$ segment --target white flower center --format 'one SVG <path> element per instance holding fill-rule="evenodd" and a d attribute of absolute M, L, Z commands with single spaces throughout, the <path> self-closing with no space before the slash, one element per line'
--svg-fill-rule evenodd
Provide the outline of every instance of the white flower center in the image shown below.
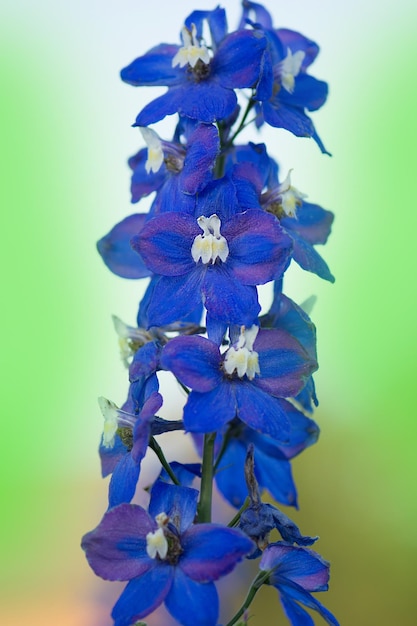
<path fill-rule="evenodd" d="M 99 397 L 98 402 L 104 419 L 103 436 L 102 440 L 105 448 L 113 448 L 115 443 L 115 437 L 118 427 L 118 409 L 117 405 L 103 397 Z"/>
<path fill-rule="evenodd" d="M 285 214 L 289 217 L 296 217 L 296 211 L 297 207 L 301 205 L 303 198 L 307 198 L 307 195 L 298 191 L 295 187 L 291 186 L 291 170 L 289 170 L 286 178 L 281 184 L 278 189 L 280 196 L 282 208 Z"/>
<path fill-rule="evenodd" d="M 191 252 L 194 261 L 198 263 L 201 258 L 203 264 L 215 263 L 218 257 L 224 263 L 229 255 L 229 249 L 226 239 L 221 235 L 220 230 L 221 222 L 217 215 L 213 214 L 208 218 L 201 215 L 197 220 L 198 224 L 202 230 L 204 234 L 196 236 L 192 245 Z"/>
<path fill-rule="evenodd" d="M 253 345 L 259 330 L 258 326 L 254 325 L 246 330 L 244 326 L 241 327 L 240 335 L 237 344 L 229 348 L 225 354 L 224 363 L 224 368 L 227 374 L 231 375 L 236 371 L 238 376 L 242 379 L 245 373 L 249 380 L 253 380 L 256 374 L 260 375 L 259 361 L 257 352 L 253 350 Z"/>
<path fill-rule="evenodd" d="M 149 557 L 155 559 L 158 554 L 161 559 L 166 559 L 168 548 L 168 543 L 163 529 L 169 519 L 166 513 L 159 513 L 155 519 L 158 525 L 158 528 L 155 532 L 151 532 L 146 535 L 146 550 Z"/>
<path fill-rule="evenodd" d="M 281 63 L 280 71 L 281 79 L 281 83 L 285 90 L 292 94 L 294 90 L 295 84 L 295 77 L 299 74 L 301 67 L 303 61 L 306 53 L 302 51 L 298 51 L 293 54 L 289 48 L 287 50 L 287 55 Z"/>
<path fill-rule="evenodd" d="M 102 443 L 105 448 L 113 448 L 115 444 L 115 438 L 118 428 L 127 428 L 133 430 L 137 417 L 129 413 L 118 408 L 116 404 L 109 400 L 103 397 L 99 397 L 98 401 L 104 420 Z"/>
<path fill-rule="evenodd" d="M 156 132 L 147 127 L 138 127 L 148 148 L 148 157 L 145 166 L 146 171 L 149 175 L 151 171 L 155 173 L 158 172 L 164 161 L 164 156 L 162 148 L 162 143 Z"/>
<path fill-rule="evenodd" d="M 205 46 L 200 44 L 197 38 L 197 30 L 195 24 L 191 25 L 191 32 L 185 25 L 182 29 L 182 37 L 184 46 L 179 49 L 172 61 L 172 67 L 179 65 L 180 68 L 185 67 L 188 63 L 193 69 L 200 59 L 206 65 L 210 63 L 210 58 L 208 50 Z"/>

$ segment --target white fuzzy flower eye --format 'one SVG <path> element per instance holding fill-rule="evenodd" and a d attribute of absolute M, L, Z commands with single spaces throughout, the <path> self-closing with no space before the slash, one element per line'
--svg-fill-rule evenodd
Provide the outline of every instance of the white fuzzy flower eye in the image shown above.
<path fill-rule="evenodd" d="M 227 242 L 220 232 L 221 222 L 217 215 L 213 214 L 209 218 L 201 216 L 196 220 L 204 233 L 195 237 L 191 250 L 193 259 L 197 264 L 200 258 L 203 264 L 215 263 L 218 257 L 224 263 L 229 255 L 229 250 Z"/>
<path fill-rule="evenodd" d="M 182 29 L 182 37 L 184 46 L 179 49 L 172 61 L 172 67 L 179 65 L 180 68 L 185 67 L 188 63 L 193 69 L 199 60 L 208 65 L 210 61 L 210 58 L 208 50 L 205 45 L 200 45 L 197 38 L 197 31 L 196 27 L 193 23 L 190 31 L 185 25 Z"/>
<path fill-rule="evenodd" d="M 303 61 L 305 57 L 305 52 L 301 51 L 298 51 L 293 54 L 289 48 L 287 50 L 287 55 L 281 63 L 280 71 L 281 79 L 281 83 L 285 90 L 292 94 L 294 90 L 295 84 L 295 77 L 299 74 L 301 67 Z"/>
<path fill-rule="evenodd" d="M 237 344 L 229 348 L 225 354 L 224 363 L 224 368 L 227 374 L 231 375 L 236 371 L 239 378 L 243 378 L 245 374 L 249 380 L 253 380 L 257 374 L 260 375 L 259 360 L 259 356 L 257 352 L 253 350 L 253 345 L 259 330 L 258 326 L 254 325 L 247 330 L 242 326 Z"/>
<path fill-rule="evenodd" d="M 148 156 L 145 167 L 147 173 L 153 172 L 155 173 L 159 171 L 164 161 L 164 156 L 162 148 L 162 143 L 156 132 L 147 127 L 138 127 L 148 148 Z"/>

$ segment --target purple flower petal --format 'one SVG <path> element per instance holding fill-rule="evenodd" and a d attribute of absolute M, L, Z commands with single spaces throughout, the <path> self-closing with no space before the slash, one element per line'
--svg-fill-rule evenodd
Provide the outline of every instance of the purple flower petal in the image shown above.
<path fill-rule="evenodd" d="M 195 581 L 200 582 L 214 581 L 229 573 L 244 556 L 253 550 L 253 544 L 242 532 L 219 525 L 211 524 L 198 524 L 191 527 L 182 537 L 181 544 L 184 551 L 179 565 L 184 573 Z"/>
<path fill-rule="evenodd" d="M 226 223 L 222 229 L 222 233 L 229 243 L 230 260 L 229 265 L 234 276 L 244 285 L 256 285 L 263 284 L 282 274 L 289 264 L 292 245 L 291 239 L 283 231 L 278 221 L 274 216 L 258 210 L 250 210 L 237 215 Z"/>
<path fill-rule="evenodd" d="M 310 375 L 317 369 L 317 364 L 293 337 L 284 331 L 272 329 L 260 331 L 254 343 L 254 350 L 258 352 L 261 376 L 254 379 L 253 383 L 265 391 L 277 397 L 292 397 L 299 393 Z"/>
<path fill-rule="evenodd" d="M 329 563 L 323 559 L 320 555 L 312 550 L 304 548 L 292 546 L 282 542 L 278 542 L 269 546 L 264 552 L 260 564 L 260 569 L 265 570 L 275 570 L 271 573 L 270 582 L 273 585 L 279 584 L 288 580 L 293 582 L 300 586 L 307 591 L 324 591 L 328 589 L 329 571 Z"/>
<path fill-rule="evenodd" d="M 139 255 L 132 250 L 130 243 L 131 238 L 142 230 L 147 216 L 146 214 L 134 214 L 124 219 L 113 227 L 108 234 L 97 242 L 97 248 L 104 262 L 113 273 L 124 278 L 133 279 L 137 279 L 149 276 L 150 272 Z"/>
<path fill-rule="evenodd" d="M 164 276 L 181 276 L 191 271 L 196 265 L 191 254 L 191 249 L 194 238 L 201 232 L 195 218 L 190 215 L 182 213 L 168 212 L 157 216 L 146 223 L 139 236 L 132 238 L 131 246 L 141 255 L 149 269 L 156 274 L 160 274 Z"/>
<path fill-rule="evenodd" d="M 161 358 L 161 364 L 162 368 L 172 371 L 177 378 L 184 384 L 199 392 L 206 392 L 212 390 L 222 382 L 223 376 L 221 368 L 221 358 L 219 350 L 215 343 L 202 337 L 197 336 L 189 337 L 184 336 L 173 339 L 164 347 Z"/>
<path fill-rule="evenodd" d="M 107 580 L 128 580 L 134 577 L 142 575 L 155 567 L 156 561 L 150 558 L 146 552 L 146 536 L 148 532 L 153 532 L 156 526 L 145 510 L 138 506 L 129 504 L 122 504 L 105 513 L 104 517 L 96 529 L 86 534 L 82 541 L 82 547 L 85 551 L 88 562 L 96 574 Z"/>

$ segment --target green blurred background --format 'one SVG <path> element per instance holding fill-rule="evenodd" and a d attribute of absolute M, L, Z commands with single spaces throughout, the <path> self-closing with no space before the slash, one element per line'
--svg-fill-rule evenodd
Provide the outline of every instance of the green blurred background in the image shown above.
<path fill-rule="evenodd" d="M 132 324 L 143 285 L 115 278 L 106 270 L 95 251 L 95 241 L 131 211 L 126 159 L 142 145 L 137 132 L 129 127 L 140 108 L 159 91 L 134 89 L 119 82 L 119 69 L 159 41 L 175 41 L 184 17 L 194 8 L 213 8 L 215 4 L 188 1 L 146 3 L 139 0 L 41 1 L 17 0 L 0 5 L 1 124 L 2 306 L 1 490 L 2 624 L 11 625 L 107 626 L 109 594 L 117 594 L 116 586 L 94 579 L 79 548 L 80 535 L 96 525 L 106 507 L 106 485 L 100 478 L 96 449 L 102 427 L 96 397 L 102 394 L 121 404 L 127 387 L 110 319 L 113 312 Z M 323 432 L 319 443 L 294 462 L 301 510 L 294 517 L 305 533 L 321 535 L 317 550 L 332 562 L 331 591 L 320 598 L 346 626 L 416 624 L 416 437 L 414 388 L 416 371 L 415 256 L 416 213 L 413 184 L 416 175 L 417 91 L 415 78 L 417 9 L 411 0 L 373 3 L 369 0 L 335 3 L 328 0 L 293 0 L 271 9 L 277 25 L 298 29 L 320 43 L 322 51 L 311 73 L 330 82 L 331 94 L 328 104 L 314 116 L 315 126 L 333 157 L 322 156 L 312 141 L 297 139 L 273 128 L 262 136 L 285 170 L 294 167 L 292 184 L 337 215 L 332 237 L 323 253 L 337 279 L 333 286 L 293 269 L 286 285 L 288 295 L 301 302 L 314 293 L 319 298 L 311 315 L 318 328 L 320 370 L 316 380 L 321 405 L 315 416 Z M 262 590 L 253 606 L 252 626 L 285 624 L 271 589 Z M 238 2 L 226 0 L 230 25 L 237 23 Z"/>

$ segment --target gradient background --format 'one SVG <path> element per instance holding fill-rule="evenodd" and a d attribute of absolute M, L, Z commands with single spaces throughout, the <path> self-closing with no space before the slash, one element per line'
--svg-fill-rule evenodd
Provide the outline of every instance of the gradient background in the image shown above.
<path fill-rule="evenodd" d="M 115 278 L 106 270 L 95 251 L 95 241 L 132 210 L 129 201 L 129 173 L 125 160 L 142 145 L 138 132 L 130 127 L 139 109 L 161 90 L 136 90 L 118 80 L 119 69 L 160 41 L 175 42 L 184 17 L 194 8 L 214 8 L 215 3 L 190 1 L 94 0 L 3 0 L 0 7 L 1 123 L 2 306 L 0 480 L 3 505 L 0 520 L 2 576 L 1 622 L 8 626 L 109 626 L 108 609 L 118 592 L 117 585 L 95 580 L 79 547 L 80 536 L 97 524 L 106 506 L 106 484 L 100 479 L 97 446 L 102 426 L 96 398 L 101 394 L 121 404 L 128 388 L 109 316 L 114 313 L 133 324 L 143 284 Z M 415 274 L 417 102 L 415 68 L 417 59 L 416 28 L 417 9 L 414 0 L 371 1 L 292 0 L 273 8 L 276 25 L 294 28 L 319 42 L 322 51 L 311 73 L 330 82 L 330 102 L 312 118 L 332 158 L 321 155 L 313 141 L 298 139 L 273 128 L 261 135 L 285 170 L 294 166 L 293 183 L 313 201 L 337 213 L 333 234 L 323 253 L 338 281 L 332 286 L 294 269 L 285 291 L 300 303 L 312 294 L 319 296 L 312 316 L 318 328 L 320 370 L 316 378 L 321 407 L 315 416 L 322 429 L 321 442 L 294 462 L 301 510 L 294 516 L 304 533 L 321 535 L 317 550 L 332 562 L 331 591 L 319 597 L 346 626 L 416 624 L 416 428 L 415 419 L 416 351 Z M 273 589 L 263 589 L 254 604 L 251 626 L 283 624 Z M 226 0 L 230 27 L 237 23 L 238 1 Z M 151 459 L 144 472 L 144 482 L 157 470 Z M 172 125 L 164 122 L 157 127 L 161 134 Z"/>

